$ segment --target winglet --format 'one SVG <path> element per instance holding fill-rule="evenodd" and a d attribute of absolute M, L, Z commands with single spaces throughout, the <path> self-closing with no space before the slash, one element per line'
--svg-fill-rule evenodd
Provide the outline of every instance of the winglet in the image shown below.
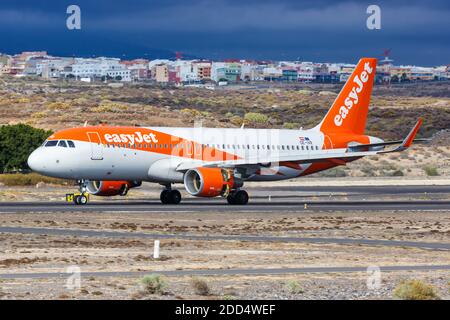
<path fill-rule="evenodd" d="M 411 130 L 404 140 L 403 140 L 402 144 L 393 150 L 391 150 L 383 152 L 381 153 L 386 153 L 402 151 L 405 150 L 410 147 L 419 129 L 422 124 L 422 120 L 423 119 L 419 118 L 415 125 Z"/>
<path fill-rule="evenodd" d="M 422 124 L 422 120 L 420 117 L 417 122 L 413 128 L 403 142 L 402 145 L 405 149 L 410 147 L 419 129 Z"/>

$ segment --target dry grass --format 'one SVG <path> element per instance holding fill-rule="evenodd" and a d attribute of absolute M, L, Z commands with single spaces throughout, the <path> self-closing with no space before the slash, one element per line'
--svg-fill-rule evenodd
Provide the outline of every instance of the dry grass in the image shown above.
<path fill-rule="evenodd" d="M 191 279 L 191 284 L 196 294 L 203 296 L 206 296 L 210 294 L 210 289 L 208 284 L 205 279 L 197 278 L 196 277 Z"/>
<path fill-rule="evenodd" d="M 70 180 L 61 179 L 43 176 L 39 174 L 35 173 L 31 173 L 25 174 L 18 173 L 16 174 L 0 174 L 0 184 L 7 186 L 33 186 L 39 184 L 37 183 L 42 183 L 56 185 L 69 185 L 73 182 Z"/>
<path fill-rule="evenodd" d="M 394 298 L 398 299 L 407 300 L 435 300 L 440 299 L 436 292 L 434 288 L 430 285 L 423 282 L 419 280 L 405 280 L 400 283 L 395 289 L 393 294 Z"/>

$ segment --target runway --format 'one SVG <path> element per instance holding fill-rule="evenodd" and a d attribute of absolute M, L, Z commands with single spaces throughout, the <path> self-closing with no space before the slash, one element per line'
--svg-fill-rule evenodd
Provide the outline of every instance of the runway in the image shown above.
<path fill-rule="evenodd" d="M 430 210 L 450 210 L 450 202 L 447 197 L 450 193 L 450 186 L 443 185 L 405 186 L 265 186 L 249 186 L 248 191 L 250 195 L 250 202 L 244 206 L 229 206 L 223 198 L 186 198 L 178 205 L 162 205 L 158 199 L 129 199 L 118 197 L 111 198 L 106 201 L 98 197 L 94 197 L 95 200 L 84 206 L 77 206 L 63 201 L 51 202 L 0 202 L 0 213 L 41 212 L 79 212 L 85 211 L 108 212 L 203 212 L 207 211 L 224 212 L 234 211 L 245 212 L 265 212 L 282 210 L 287 212 L 324 211 L 355 211 L 374 210 L 378 211 L 391 210 L 413 211 Z M 379 199 L 384 196 L 388 196 L 388 199 Z"/>
<path fill-rule="evenodd" d="M 288 212 L 329 211 L 365 211 L 369 210 L 380 211 L 392 210 L 409 211 L 437 211 L 450 210 L 450 201 L 446 200 L 399 200 L 395 201 L 387 200 L 362 200 L 356 201 L 350 200 L 328 201 L 324 200 L 316 201 L 307 200 L 303 201 L 288 199 L 273 198 L 269 199 L 255 199 L 243 206 L 232 206 L 227 204 L 225 200 L 221 199 L 184 200 L 180 205 L 163 205 L 157 200 L 144 201 L 140 200 L 114 201 L 95 201 L 82 206 L 77 206 L 71 203 L 66 203 L 62 201 L 49 203 L 43 202 L 2 202 L 0 205 L 0 213 L 53 212 L 154 212 L 205 212 L 209 211 L 222 212 L 270 212 L 281 210 Z"/>
<path fill-rule="evenodd" d="M 148 233 L 138 232 L 107 231 L 74 229 L 52 228 L 21 227 L 0 227 L 0 233 L 10 233 L 65 236 L 86 237 L 123 238 L 165 239 L 179 239 L 209 241 L 242 241 L 265 242 L 311 243 L 314 244 L 328 244 L 384 246 L 407 247 L 436 250 L 450 250 L 450 243 L 426 242 L 389 240 L 367 239 L 341 238 L 302 237 L 273 236 L 263 235 L 198 235 L 181 233 L 173 234 Z"/>
<path fill-rule="evenodd" d="M 157 270 L 139 271 L 91 272 L 82 272 L 81 277 L 141 277 L 148 274 L 158 274 L 166 276 L 220 276 L 243 275 L 272 275 L 295 274 L 328 273 L 340 273 L 367 272 L 367 267 L 305 267 L 301 268 L 276 268 L 234 269 L 205 269 L 183 270 L 173 270 L 161 271 Z M 6 273 L 0 274 L 0 279 L 29 279 L 52 278 L 61 278 L 66 279 L 71 273 L 59 272 L 51 272 L 47 273 Z M 381 272 L 410 271 L 429 271 L 450 270 L 450 265 L 410 265 L 406 266 L 387 266 L 379 267 Z"/>

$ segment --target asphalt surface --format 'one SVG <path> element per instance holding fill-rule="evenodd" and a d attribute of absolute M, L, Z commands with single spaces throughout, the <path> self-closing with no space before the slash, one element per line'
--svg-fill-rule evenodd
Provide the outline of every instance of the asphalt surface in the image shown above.
<path fill-rule="evenodd" d="M 450 200 L 439 200 L 434 198 L 446 199 L 450 192 L 450 186 L 440 185 L 412 186 L 302 186 L 295 186 L 253 187 L 249 185 L 250 202 L 244 206 L 231 206 L 227 204 L 225 199 L 219 198 L 208 199 L 200 198 L 186 198 L 178 205 L 162 205 L 158 199 L 148 199 L 125 200 L 119 197 L 112 198 L 105 201 L 97 201 L 100 197 L 84 206 L 77 206 L 63 201 L 53 202 L 0 202 L 0 213 L 35 212 L 76 212 L 85 211 L 108 212 L 203 212 L 207 211 L 226 212 L 234 211 L 247 212 L 292 211 L 296 212 L 313 211 L 355 211 L 374 210 L 378 211 L 389 210 L 416 211 L 437 211 L 450 210 Z M 331 199 L 331 197 L 343 197 L 348 198 L 341 200 Z M 405 200 L 391 200 L 397 196 L 401 196 Z M 379 200 L 383 196 L 387 196 L 392 199 Z M 311 196 L 322 200 L 312 201 Z M 425 196 L 432 200 L 422 200 Z"/>
<path fill-rule="evenodd" d="M 137 200 L 117 201 L 94 201 L 82 206 L 77 206 L 71 203 L 66 203 L 62 201 L 49 203 L 43 202 L 2 202 L 0 205 L 0 213 L 43 212 L 133 212 L 205 212 L 209 211 L 222 212 L 272 212 L 281 210 L 288 211 L 302 212 L 309 211 L 363 211 L 367 210 L 382 211 L 389 210 L 412 211 L 439 211 L 450 210 L 450 201 L 446 200 L 398 200 L 394 201 L 388 200 L 357 200 L 359 201 L 349 200 L 330 201 L 324 200 L 317 201 L 303 200 L 289 200 L 271 197 L 270 199 L 255 199 L 244 206 L 228 205 L 225 200 L 221 199 L 191 200 L 186 200 L 178 205 L 162 205 L 158 200 L 146 201 Z"/>
<path fill-rule="evenodd" d="M 436 250 L 450 250 L 450 243 L 405 241 L 389 240 L 363 239 L 341 238 L 299 237 L 270 236 L 258 235 L 197 235 L 180 233 L 178 234 L 166 234 L 133 232 L 110 231 L 90 230 L 53 228 L 21 227 L 2 227 L 0 229 L 0 233 L 11 233 L 43 235 L 71 236 L 82 237 L 130 238 L 161 239 L 180 239 L 191 240 L 214 241 L 222 240 L 229 241 L 279 242 L 302 243 L 327 244 L 360 245 L 394 246 L 399 247 L 409 247 Z"/>
<path fill-rule="evenodd" d="M 310 273 L 340 273 L 367 272 L 368 267 L 306 267 L 302 268 L 271 268 L 267 269 L 263 268 L 247 269 L 207 269 L 158 271 L 156 270 L 143 271 L 103 272 L 82 272 L 82 277 L 136 277 L 143 276 L 147 274 L 159 274 L 167 276 L 195 276 L 246 275 L 272 275 Z M 51 273 L 6 273 L 0 274 L 0 279 L 24 279 L 55 278 L 67 278 L 71 273 L 57 272 Z M 450 270 L 450 265 L 419 265 L 415 266 L 389 266 L 379 267 L 381 272 L 410 271 L 427 271 Z"/>

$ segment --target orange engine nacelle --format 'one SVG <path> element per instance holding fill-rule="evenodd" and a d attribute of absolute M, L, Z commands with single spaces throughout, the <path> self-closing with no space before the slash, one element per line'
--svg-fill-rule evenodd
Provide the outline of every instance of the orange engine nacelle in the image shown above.
<path fill-rule="evenodd" d="M 86 187 L 88 193 L 99 196 L 114 196 L 119 195 L 124 196 L 127 194 L 128 190 L 134 187 L 140 186 L 142 182 L 130 181 L 88 181 Z"/>
<path fill-rule="evenodd" d="M 194 196 L 201 197 L 206 197 L 227 196 L 232 189 L 242 186 L 242 183 L 235 178 L 230 170 L 227 170 L 219 168 L 208 168 L 200 167 L 202 168 L 189 169 L 184 176 L 184 185 L 187 192 Z"/>

